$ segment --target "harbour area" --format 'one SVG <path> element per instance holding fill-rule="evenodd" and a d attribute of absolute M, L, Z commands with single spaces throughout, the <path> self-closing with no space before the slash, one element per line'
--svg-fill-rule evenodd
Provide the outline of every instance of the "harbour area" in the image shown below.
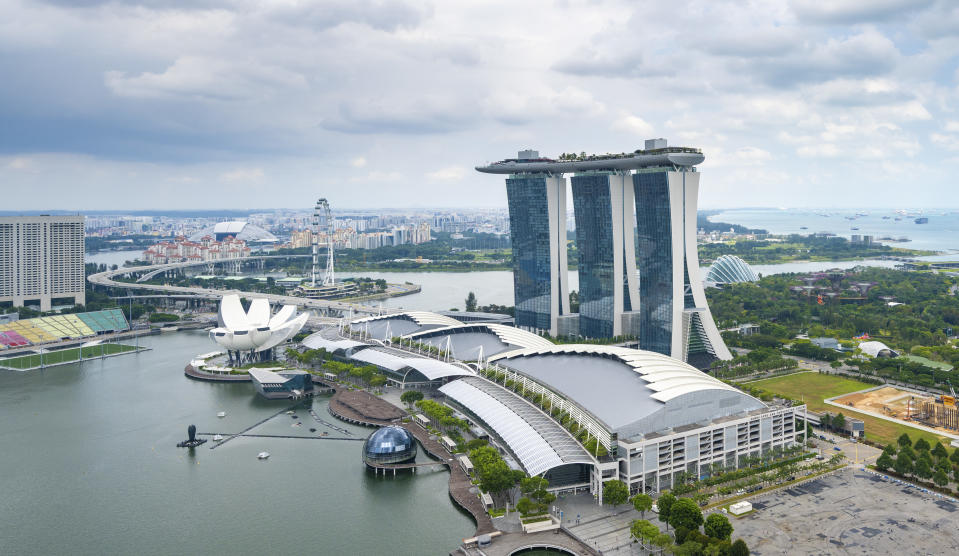
<path fill-rule="evenodd" d="M 0 416 L 5 424 L 0 435 L 5 445 L 19 448 L 0 452 L 0 467 L 10 470 L 30 468 L 32 473 L 6 473 L 0 476 L 0 518 L 5 524 L 0 533 L 0 554 L 205 553 L 292 553 L 307 547 L 315 554 L 444 554 L 475 532 L 473 520 L 453 503 L 448 494 L 448 472 L 440 466 L 387 477 L 368 472 L 360 462 L 360 442 L 334 439 L 308 440 L 327 429 L 329 437 L 365 438 L 372 430 L 335 420 L 327 413 L 328 394 L 301 401 L 311 406 L 296 410 L 300 427 L 285 412 L 294 402 L 257 397 L 250 383 L 224 384 L 190 380 L 183 375 L 184 362 L 199 353 L 210 352 L 210 338 L 203 331 L 182 331 L 139 339 L 151 351 L 29 372 L 0 372 Z M 189 423 L 202 432 L 236 433 L 283 409 L 281 415 L 211 451 L 212 440 L 193 450 L 176 447 Z M 310 408 L 321 419 L 354 434 L 348 435 L 325 427 L 311 417 Z M 97 509 L 83 513 L 70 510 L 78 504 Z M 272 455 L 267 461 L 256 458 L 264 450 Z M 304 441 L 267 436 L 296 436 Z M 416 461 L 434 461 L 422 453 Z"/>

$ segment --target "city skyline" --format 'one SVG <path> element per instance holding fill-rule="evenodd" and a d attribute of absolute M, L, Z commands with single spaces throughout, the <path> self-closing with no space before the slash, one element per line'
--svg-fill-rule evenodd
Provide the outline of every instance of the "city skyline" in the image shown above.
<path fill-rule="evenodd" d="M 712 185 L 700 201 L 704 209 L 741 206 L 858 207 L 864 197 L 879 207 L 933 206 L 949 193 L 959 150 L 957 67 L 959 8 L 946 1 L 848 1 L 824 5 L 806 0 L 770 2 L 744 9 L 737 3 L 693 1 L 638 7 L 626 2 L 484 3 L 453 6 L 420 2 L 263 5 L 223 0 L 184 7 L 174 2 L 16 2 L 0 7 L 2 21 L 30 23 L 0 27 L 3 71 L 14 86 L 3 89 L 0 116 L 8 132 L 0 137 L 0 180 L 9 185 L 8 207 L 25 210 L 146 208 L 136 191 L 164 191 L 149 201 L 154 208 L 303 206 L 323 194 L 343 208 L 365 206 L 372 197 L 382 206 L 507 206 L 503 190 L 486 187 L 470 167 L 526 147 L 554 156 L 570 150 L 602 153 L 658 135 L 703 148 Z M 549 33 L 529 34 L 523 23 L 534 16 Z M 905 179 L 922 187 L 903 190 Z M 277 204 L 277 192 L 290 201 Z"/>

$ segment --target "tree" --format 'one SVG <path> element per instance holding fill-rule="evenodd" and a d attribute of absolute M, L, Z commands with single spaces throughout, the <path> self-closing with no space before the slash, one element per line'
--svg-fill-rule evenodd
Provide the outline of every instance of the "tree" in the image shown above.
<path fill-rule="evenodd" d="M 841 362 L 837 360 L 838 361 L 832 361 L 830 364 L 830 365 L 833 369 L 837 369 L 841 367 L 842 365 L 842 363 Z"/>
<path fill-rule="evenodd" d="M 402 393 L 400 397 L 401 401 L 411 408 L 415 402 L 423 399 L 424 395 L 421 391 L 415 390 L 407 390 Z"/>
<path fill-rule="evenodd" d="M 672 538 L 669 534 L 665 533 L 658 533 L 652 540 L 652 544 L 661 548 L 665 550 L 672 545 Z"/>
<path fill-rule="evenodd" d="M 954 464 L 959 464 L 959 448 L 956 448 L 950 456 L 949 458 L 951 462 L 956 463 Z"/>
<path fill-rule="evenodd" d="M 884 451 L 877 460 L 876 465 L 881 471 L 885 471 L 889 469 L 894 467 L 895 461 Z"/>
<path fill-rule="evenodd" d="M 684 527 L 690 530 L 697 530 L 703 523 L 703 518 L 701 510 L 695 502 L 689 498 L 680 498 L 671 505 L 669 517 L 669 523 L 675 528 Z"/>
<path fill-rule="evenodd" d="M 892 444 L 887 444 L 883 449 L 883 453 L 888 455 L 891 457 L 895 457 L 897 453 L 897 451 L 896 447 Z"/>
<path fill-rule="evenodd" d="M 894 468 L 896 472 L 902 475 L 906 475 L 912 473 L 913 469 L 913 463 L 911 458 L 906 454 L 900 453 L 896 460 Z"/>
<path fill-rule="evenodd" d="M 920 458 L 915 466 L 915 475 L 923 479 L 929 479 L 933 473 L 931 468 L 926 459 Z"/>
<path fill-rule="evenodd" d="M 933 477 L 934 483 L 941 487 L 945 487 L 949 482 L 947 474 L 941 469 L 937 469 Z"/>
<path fill-rule="evenodd" d="M 918 452 L 930 451 L 931 447 L 928 441 L 925 438 L 921 438 L 914 443 L 913 448 Z"/>
<path fill-rule="evenodd" d="M 643 519 L 645 518 L 645 512 L 651 509 L 653 502 L 652 497 L 644 493 L 639 493 L 632 498 L 631 500 L 635 510 L 640 512 Z"/>
<path fill-rule="evenodd" d="M 912 441 L 907 433 L 903 433 L 898 439 L 897 442 L 900 447 L 908 446 L 912 446 Z"/>
<path fill-rule="evenodd" d="M 664 492 L 657 501 L 658 516 L 659 520 L 666 523 L 668 530 L 669 522 L 669 518 L 672 505 L 676 502 L 676 497 L 668 492 Z"/>
<path fill-rule="evenodd" d="M 369 385 L 372 387 L 378 387 L 384 385 L 387 381 L 386 377 L 381 374 L 377 374 L 369 379 Z"/>
<path fill-rule="evenodd" d="M 931 452 L 933 456 L 935 456 L 938 460 L 942 460 L 948 458 L 948 453 L 944 446 L 941 443 L 937 441 L 933 448 Z"/>
<path fill-rule="evenodd" d="M 725 540 L 730 538 L 733 528 L 726 516 L 718 513 L 712 513 L 705 519 L 704 528 L 705 534 L 710 537 L 721 540 Z"/>
<path fill-rule="evenodd" d="M 730 556 L 749 556 L 750 552 L 745 542 L 741 539 L 737 539 L 736 541 L 732 543 L 729 553 Z"/>
<path fill-rule="evenodd" d="M 834 429 L 839 430 L 844 430 L 845 425 L 846 423 L 846 419 L 844 415 L 840 412 L 832 420 L 832 425 Z"/>
<path fill-rule="evenodd" d="M 628 486 L 624 482 L 617 480 L 612 480 L 604 483 L 603 486 L 603 502 L 610 505 L 615 506 L 623 504 L 628 500 L 629 494 Z"/>
<path fill-rule="evenodd" d="M 643 545 L 655 538 L 660 532 L 657 526 L 646 520 L 634 520 L 631 525 L 630 529 L 632 537 L 639 539 Z"/>
<path fill-rule="evenodd" d="M 477 307 L 477 299 L 474 292 L 470 291 L 466 299 L 465 304 L 465 310 L 468 312 L 472 312 L 476 311 Z"/>

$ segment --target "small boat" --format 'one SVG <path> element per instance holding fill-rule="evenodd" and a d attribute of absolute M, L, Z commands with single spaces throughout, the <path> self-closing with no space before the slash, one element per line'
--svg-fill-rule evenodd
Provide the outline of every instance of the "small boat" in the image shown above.
<path fill-rule="evenodd" d="M 226 416 L 226 412 L 222 411 L 216 414 L 218 418 L 223 418 Z"/>
<path fill-rule="evenodd" d="M 930 220 L 926 217 L 919 217 L 914 220 L 915 224 L 927 224 Z"/>
<path fill-rule="evenodd" d="M 265 452 L 260 452 L 257 457 L 262 460 L 268 459 L 270 456 L 270 454 L 269 453 L 264 451 Z"/>
<path fill-rule="evenodd" d="M 316 430 L 317 429 L 313 428 L 308 429 L 311 431 L 309 432 L 316 432 Z"/>
<path fill-rule="evenodd" d="M 806 230 L 809 228 L 806 226 L 801 226 L 800 229 L 802 230 Z"/>
<path fill-rule="evenodd" d="M 328 436 L 329 433 L 325 431 L 321 433 L 321 436 Z"/>
<path fill-rule="evenodd" d="M 851 227 L 851 230 L 856 231 L 857 231 L 861 228 L 857 227 Z"/>
<path fill-rule="evenodd" d="M 292 410 L 290 410 L 285 413 L 288 415 L 294 415 L 295 412 Z"/>
<path fill-rule="evenodd" d="M 215 434 L 212 439 L 215 441 L 221 441 L 223 440 L 223 436 L 219 434 Z"/>

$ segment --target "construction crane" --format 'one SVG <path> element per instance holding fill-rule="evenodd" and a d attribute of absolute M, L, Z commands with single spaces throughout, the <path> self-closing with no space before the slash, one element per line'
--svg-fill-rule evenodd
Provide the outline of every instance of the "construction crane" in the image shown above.
<path fill-rule="evenodd" d="M 320 198 L 316 203 L 313 216 L 311 233 L 312 239 L 312 258 L 311 285 L 316 287 L 319 269 L 319 236 L 321 228 L 326 232 L 327 244 L 327 251 L 326 272 L 320 285 L 334 285 L 334 253 L 333 241 L 334 225 L 329 204 L 325 198 Z"/>

